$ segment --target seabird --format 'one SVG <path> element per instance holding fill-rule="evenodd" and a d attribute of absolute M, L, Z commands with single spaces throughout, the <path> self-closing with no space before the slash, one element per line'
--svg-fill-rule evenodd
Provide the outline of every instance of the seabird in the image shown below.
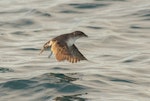
<path fill-rule="evenodd" d="M 82 60 L 87 60 L 74 44 L 76 40 L 82 37 L 89 37 L 86 34 L 81 31 L 73 31 L 75 32 L 60 35 L 47 42 L 44 44 L 42 49 L 41 50 L 40 54 L 42 54 L 42 53 L 45 49 L 50 48 L 51 52 L 52 53 L 48 56 L 50 57 L 52 54 L 53 53 L 58 61 L 62 61 L 66 60 L 72 63 L 75 63 Z"/>

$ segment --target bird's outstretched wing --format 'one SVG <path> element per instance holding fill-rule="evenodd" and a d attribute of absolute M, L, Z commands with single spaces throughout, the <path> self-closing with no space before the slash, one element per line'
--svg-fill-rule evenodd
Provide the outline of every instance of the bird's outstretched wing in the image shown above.
<path fill-rule="evenodd" d="M 66 43 L 61 43 L 56 41 L 56 43 L 55 41 L 51 48 L 55 56 L 58 61 L 62 61 L 66 60 L 70 62 L 75 63 L 81 60 L 85 60 L 86 58 L 80 53 L 76 47 L 74 47 L 70 50 L 75 49 L 75 52 L 71 53 L 69 48 L 68 47 Z M 75 55 L 76 54 L 78 55 Z"/>
<path fill-rule="evenodd" d="M 78 49 L 74 44 L 69 48 L 72 55 L 73 56 L 79 59 L 80 60 L 87 60 L 84 56 Z"/>

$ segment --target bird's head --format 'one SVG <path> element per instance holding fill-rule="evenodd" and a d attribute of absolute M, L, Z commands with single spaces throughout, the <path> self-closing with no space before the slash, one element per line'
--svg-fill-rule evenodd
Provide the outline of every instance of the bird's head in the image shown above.
<path fill-rule="evenodd" d="M 74 31 L 73 34 L 75 37 L 88 37 L 86 34 L 81 31 Z"/>

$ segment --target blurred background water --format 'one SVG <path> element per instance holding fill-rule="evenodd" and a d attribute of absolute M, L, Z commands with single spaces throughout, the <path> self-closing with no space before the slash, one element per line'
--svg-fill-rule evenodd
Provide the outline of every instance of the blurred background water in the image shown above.
<path fill-rule="evenodd" d="M 0 0 L 0 101 L 150 101 L 150 28 L 150 0 Z M 86 38 L 77 40 L 76 44 L 80 51 L 88 58 L 90 62 L 84 61 L 74 64 L 66 62 L 57 62 L 53 55 L 51 59 L 47 58 L 49 51 L 45 51 L 42 55 L 38 55 L 44 43 L 58 35 L 71 32 L 76 30 L 80 30 L 87 34 L 90 38 Z"/>

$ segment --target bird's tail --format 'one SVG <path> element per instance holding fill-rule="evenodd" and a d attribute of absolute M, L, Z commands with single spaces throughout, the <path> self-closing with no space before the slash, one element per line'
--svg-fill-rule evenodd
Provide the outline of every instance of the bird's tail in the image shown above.
<path fill-rule="evenodd" d="M 46 42 L 43 46 L 43 47 L 40 52 L 39 55 L 43 53 L 44 50 L 50 47 L 51 49 L 51 45 L 49 40 L 48 42 Z"/>
<path fill-rule="evenodd" d="M 45 47 L 43 47 L 40 52 L 39 55 L 41 55 L 45 49 L 43 48 Z"/>

